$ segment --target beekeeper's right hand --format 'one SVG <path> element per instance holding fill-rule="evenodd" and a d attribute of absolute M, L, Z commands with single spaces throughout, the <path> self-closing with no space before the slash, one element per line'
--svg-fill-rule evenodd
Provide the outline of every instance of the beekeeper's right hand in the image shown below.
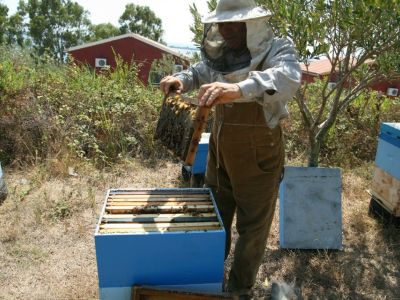
<path fill-rule="evenodd" d="M 166 95 L 171 92 L 178 93 L 176 94 L 181 94 L 181 93 L 183 89 L 183 85 L 182 81 L 178 78 L 173 76 L 165 76 L 160 82 L 160 90 Z"/>

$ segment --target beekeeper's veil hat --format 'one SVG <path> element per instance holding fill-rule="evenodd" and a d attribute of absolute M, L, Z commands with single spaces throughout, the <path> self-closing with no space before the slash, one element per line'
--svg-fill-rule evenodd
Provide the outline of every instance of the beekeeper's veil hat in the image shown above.
<path fill-rule="evenodd" d="M 263 18 L 271 16 L 270 12 L 261 7 L 257 6 L 254 0 L 220 0 L 217 5 L 216 9 L 207 15 L 202 18 L 202 23 L 211 23 L 234 22 L 241 22 L 253 19 Z"/>

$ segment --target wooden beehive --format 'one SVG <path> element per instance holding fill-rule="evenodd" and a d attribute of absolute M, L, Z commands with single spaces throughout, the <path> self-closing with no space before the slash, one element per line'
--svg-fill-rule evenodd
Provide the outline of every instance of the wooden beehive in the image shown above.
<path fill-rule="evenodd" d="M 100 299 L 130 299 L 131 290 L 134 285 L 142 285 L 166 287 L 197 291 L 220 292 L 222 288 L 224 257 L 225 232 L 210 189 L 149 189 L 145 190 L 123 189 L 111 189 L 107 193 L 102 213 L 95 234 L 96 251 L 100 292 Z"/>
<path fill-rule="evenodd" d="M 400 180 L 397 179 L 377 166 L 375 166 L 374 176 L 372 182 L 372 193 L 374 197 L 378 199 L 380 203 L 387 211 L 391 213 L 396 217 L 400 217 Z"/>

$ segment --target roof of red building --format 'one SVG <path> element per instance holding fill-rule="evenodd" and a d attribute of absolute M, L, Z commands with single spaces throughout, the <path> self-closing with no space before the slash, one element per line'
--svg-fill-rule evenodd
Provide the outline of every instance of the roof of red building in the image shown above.
<path fill-rule="evenodd" d="M 73 47 L 70 48 L 65 50 L 66 52 L 70 52 L 102 44 L 111 42 L 117 40 L 128 38 L 132 38 L 138 40 L 142 42 L 150 45 L 168 53 L 186 60 L 190 59 L 186 56 L 172 49 L 167 46 L 135 33 L 128 33 L 126 34 L 125 34 L 97 41 L 84 44 Z"/>
<path fill-rule="evenodd" d="M 301 68 L 304 73 L 309 73 L 315 75 L 326 75 L 331 73 L 332 66 L 330 60 L 328 59 L 323 59 L 319 60 L 313 61 L 309 63 L 307 67 L 304 63 L 301 64 Z"/>
<path fill-rule="evenodd" d="M 301 66 L 303 73 L 307 73 L 313 75 L 327 75 L 331 73 L 332 71 L 332 65 L 329 59 L 324 58 L 322 59 L 313 61 L 308 63 L 308 65 L 302 63 Z M 374 64 L 374 61 L 370 59 L 367 59 L 364 63 L 368 65 L 370 65 Z M 351 64 L 354 65 L 358 62 L 355 58 L 351 60 Z"/>

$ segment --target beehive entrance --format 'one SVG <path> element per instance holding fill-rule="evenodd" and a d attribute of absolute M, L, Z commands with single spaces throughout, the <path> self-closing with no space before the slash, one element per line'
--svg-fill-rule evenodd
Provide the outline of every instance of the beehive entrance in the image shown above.
<path fill-rule="evenodd" d="M 99 230 L 99 234 L 118 233 L 133 233 L 156 232 L 185 231 L 216 230 L 221 228 L 214 206 L 209 193 L 201 191 L 188 191 L 180 192 L 176 190 L 151 191 L 147 190 L 141 191 L 115 190 L 109 191 L 105 206 L 105 211 L 101 219 Z"/>
<path fill-rule="evenodd" d="M 135 286 L 133 290 L 132 297 L 133 300 L 223 300 L 232 299 L 238 300 L 240 297 L 227 294 L 221 294 L 223 293 L 216 294 L 204 293 L 183 291 L 169 290 L 165 290 L 159 289 L 152 287 L 147 287 Z"/>

